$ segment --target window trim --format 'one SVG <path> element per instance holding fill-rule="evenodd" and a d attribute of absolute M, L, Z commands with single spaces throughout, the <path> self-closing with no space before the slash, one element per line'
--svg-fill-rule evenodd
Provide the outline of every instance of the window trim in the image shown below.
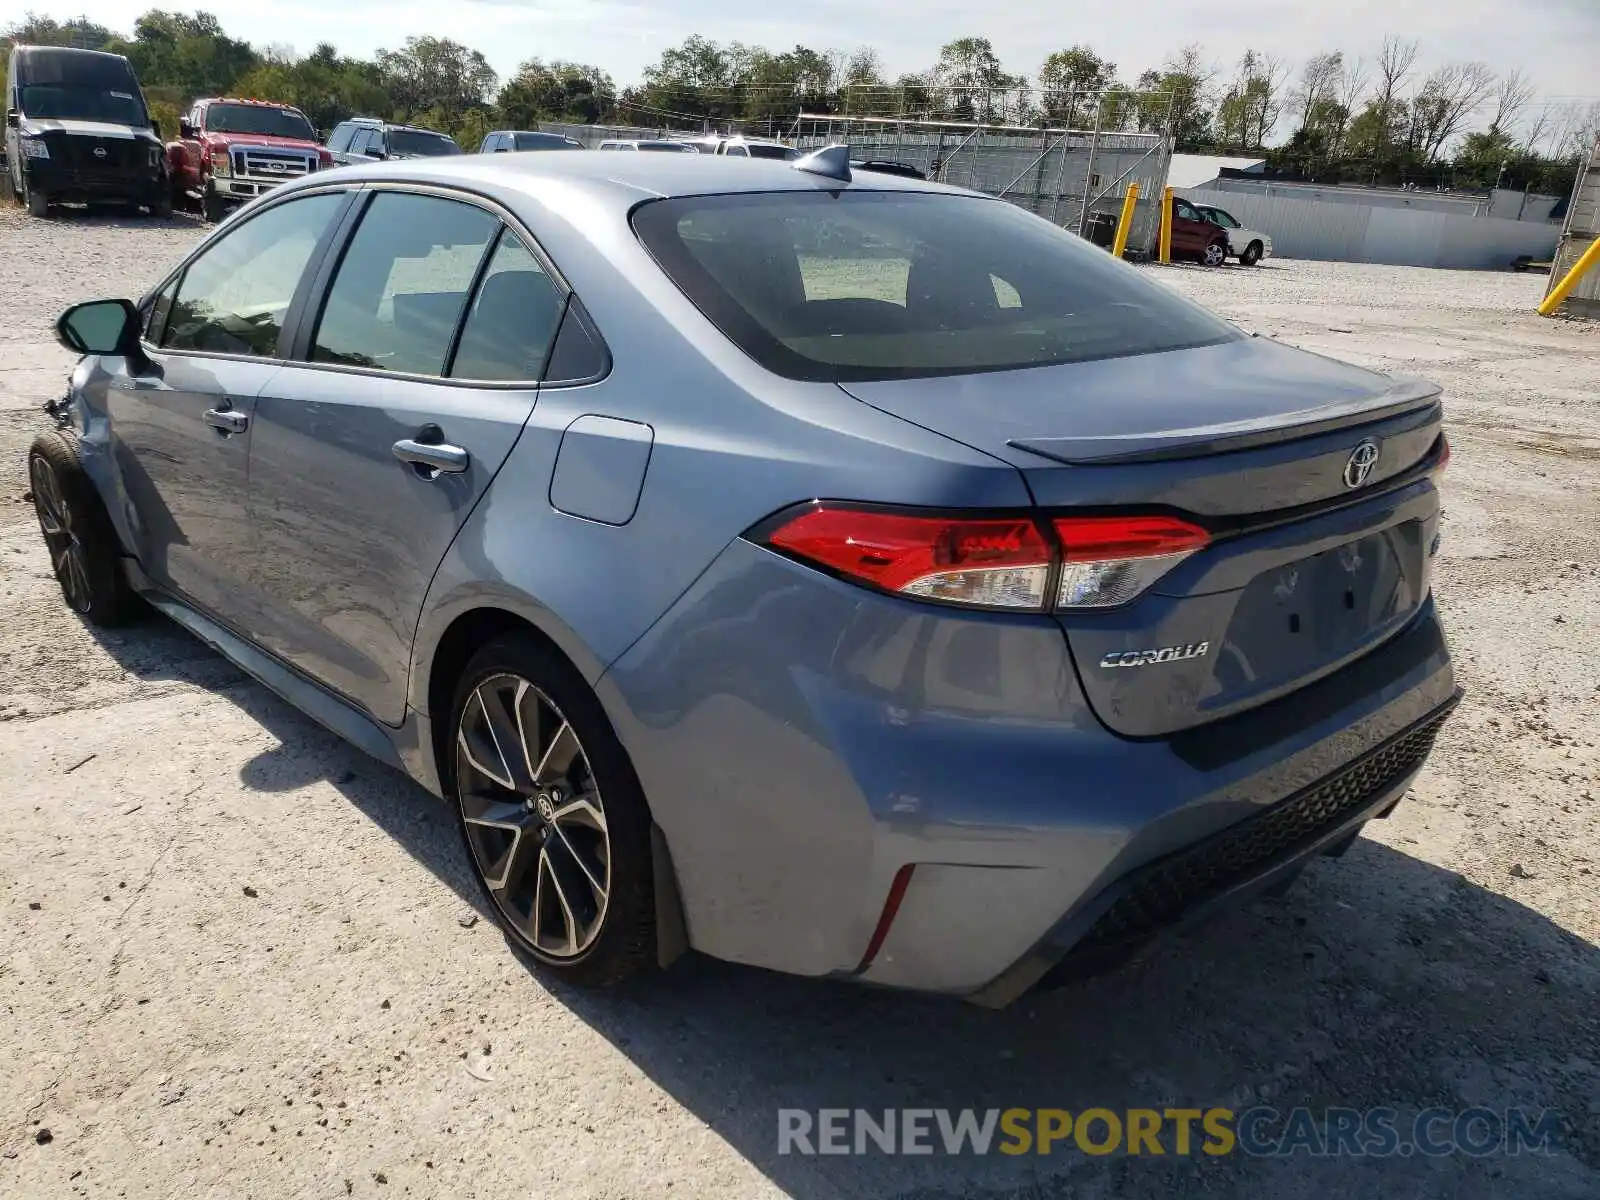
<path fill-rule="evenodd" d="M 348 218 L 352 203 L 362 189 L 346 184 L 332 184 L 295 190 L 218 229 L 188 255 L 140 300 L 138 307 L 148 323 L 150 308 L 169 284 L 179 288 L 191 265 L 212 248 L 245 224 L 287 203 L 316 195 L 344 193 L 344 203 L 334 213 L 307 262 L 285 314 L 275 353 L 271 355 L 254 355 L 169 347 L 150 343 L 147 338 L 148 328 L 140 329 L 140 348 L 151 358 L 163 355 L 282 365 L 290 360 L 288 352 L 292 344 L 292 335 L 300 323 L 302 306 L 309 292 L 309 287 L 329 249 L 335 242 Z"/>

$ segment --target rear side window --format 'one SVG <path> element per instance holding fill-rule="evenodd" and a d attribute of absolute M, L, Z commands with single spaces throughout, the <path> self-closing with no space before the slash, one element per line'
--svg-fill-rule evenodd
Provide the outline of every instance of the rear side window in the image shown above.
<path fill-rule="evenodd" d="M 346 198 L 344 193 L 325 193 L 282 203 L 242 222 L 205 248 L 185 269 L 170 305 L 158 300 L 159 319 L 152 319 L 150 329 L 166 348 L 225 354 L 275 356 L 284 319 L 311 254 Z"/>
<path fill-rule="evenodd" d="M 562 298 L 558 289 L 524 244 L 508 231 L 502 235 L 466 319 L 450 372 L 451 377 L 491 381 L 530 381 L 539 379 L 562 313 Z"/>
<path fill-rule="evenodd" d="M 334 129 L 327 142 L 327 148 L 333 152 L 346 152 L 350 145 L 357 126 L 345 122 Z"/>
<path fill-rule="evenodd" d="M 636 232 L 669 276 L 726 336 L 770 370 L 795 379 L 857 381 L 1014 369 L 1155 352 L 1222 342 L 1242 336 L 1225 322 L 1153 283 L 1086 242 L 1006 203 L 982 198 L 923 193 L 846 190 L 740 194 L 666 199 L 641 206 L 633 216 Z"/>
<path fill-rule="evenodd" d="M 382 191 L 374 196 L 340 263 L 319 321 L 310 357 L 315 361 L 426 375 L 443 374 L 450 346 L 479 266 L 500 225 L 492 215 L 472 205 L 431 196 Z"/>

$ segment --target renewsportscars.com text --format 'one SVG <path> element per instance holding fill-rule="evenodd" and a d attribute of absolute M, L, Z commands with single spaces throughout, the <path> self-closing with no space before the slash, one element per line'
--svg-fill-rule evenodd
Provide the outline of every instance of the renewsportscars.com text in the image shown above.
<path fill-rule="evenodd" d="M 1550 1152 L 1563 1121 L 1555 1111 L 1426 1108 L 1403 1118 L 1396 1107 L 1277 1110 L 1263 1106 L 1238 1111 L 1224 1108 L 1107 1109 L 1012 1108 L 1008 1109 L 779 1109 L 778 1152 L 782 1155 L 1018 1155 L 1063 1153 L 1191 1156 L 1197 1155 L 1410 1157 L 1462 1154 L 1479 1157 Z"/>

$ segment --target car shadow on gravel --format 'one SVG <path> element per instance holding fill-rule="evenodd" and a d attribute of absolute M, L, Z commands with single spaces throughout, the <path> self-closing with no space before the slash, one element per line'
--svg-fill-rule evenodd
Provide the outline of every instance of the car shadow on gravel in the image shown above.
<path fill-rule="evenodd" d="M 588 993 L 530 974 L 526 986 L 550 991 L 781 1190 L 802 1200 L 861 1196 L 926 1200 L 1179 1194 L 1294 1197 L 1419 1195 L 1580 1197 L 1600 1194 L 1600 1004 L 1600 951 L 1534 910 L 1448 871 L 1363 837 L 1341 861 L 1317 861 L 1286 895 L 1242 909 L 1160 946 L 1134 966 L 991 1013 L 950 1000 L 784 976 L 689 955 L 659 976 L 607 993 Z M 1557 1110 L 1564 1118 L 1560 1149 L 1545 1155 L 1291 1159 L 1175 1155 L 1169 1130 L 1164 1157 L 1090 1157 L 1069 1146 L 1050 1156 L 811 1156 L 779 1153 L 779 1110 L 996 1109 L 1249 1108 L 1256 1105 L 1398 1109 L 1403 1117 L 1425 1107 Z M 160 622 L 101 640 L 131 671 L 162 658 L 173 676 L 223 691 L 281 743 L 246 763 L 241 778 L 252 789 L 280 792 L 324 779 L 487 920 L 449 809 L 399 773 L 370 759 L 240 674 L 188 634 Z M 169 637 L 192 642 L 195 655 L 174 654 Z"/>

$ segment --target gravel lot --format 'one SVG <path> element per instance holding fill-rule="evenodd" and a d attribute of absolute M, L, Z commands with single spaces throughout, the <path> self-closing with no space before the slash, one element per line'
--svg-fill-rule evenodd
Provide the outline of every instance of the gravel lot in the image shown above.
<path fill-rule="evenodd" d="M 1536 319 L 1537 277 L 1278 261 L 1253 269 L 1149 268 L 1155 276 L 1265 334 L 1360 363 L 1429 375 L 1447 385 L 1453 450 L 1439 588 L 1467 697 L 1410 799 L 1340 861 L 1317 863 L 1291 892 L 1196 932 L 1156 961 L 998 1013 L 687 960 L 650 985 L 600 997 L 550 987 L 518 967 L 474 902 L 448 814 L 405 781 L 333 739 L 179 631 L 158 622 L 116 635 L 91 633 L 60 605 L 24 493 L 23 451 L 69 364 L 47 325 L 71 300 L 138 291 L 199 234 L 196 224 L 72 218 L 40 223 L 0 208 L 0 1052 L 0 1196 L 315 1196 L 967 1198 L 1161 1195 L 1592 1197 L 1600 1192 L 1600 869 L 1595 738 L 1600 729 L 1600 327 Z M 777 1154 L 778 1107 L 1246 1107 L 1252 1104 L 1561 1109 L 1564 1146 L 1549 1156 L 1426 1159 L 971 1157 L 796 1158 Z"/>

